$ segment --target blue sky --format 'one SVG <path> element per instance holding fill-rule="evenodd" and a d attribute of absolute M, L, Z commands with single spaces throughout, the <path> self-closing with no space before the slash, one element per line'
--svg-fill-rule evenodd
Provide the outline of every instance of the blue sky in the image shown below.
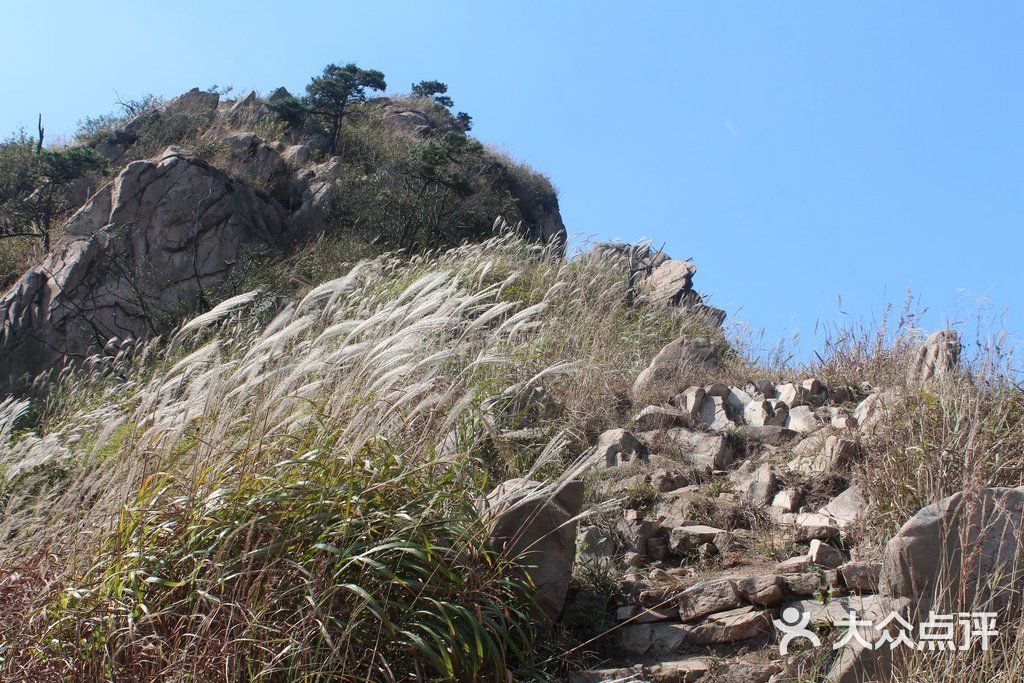
<path fill-rule="evenodd" d="M 1000 319 L 1017 340 L 1024 334 L 1020 256 L 1024 242 L 1024 76 L 1024 5 L 1013 3 L 885 2 L 836 3 L 608 2 L 249 2 L 95 3 L 1 1 L 0 56 L 3 66 L 0 131 L 33 126 L 42 111 L 49 134 L 71 133 L 79 117 L 111 111 L 116 95 L 135 98 L 149 91 L 169 97 L 191 87 L 232 84 L 239 92 L 285 85 L 296 92 L 327 63 L 352 61 L 384 71 L 394 91 L 407 90 L 410 82 L 436 78 L 448 82 L 457 107 L 475 116 L 475 134 L 550 176 L 560 191 L 563 216 L 570 232 L 602 239 L 649 237 L 676 258 L 692 257 L 700 267 L 695 284 L 730 313 L 773 341 L 800 332 L 806 354 L 819 323 L 878 315 L 886 303 L 901 304 L 909 287 L 928 310 L 923 324 L 934 329 L 952 320 Z"/>

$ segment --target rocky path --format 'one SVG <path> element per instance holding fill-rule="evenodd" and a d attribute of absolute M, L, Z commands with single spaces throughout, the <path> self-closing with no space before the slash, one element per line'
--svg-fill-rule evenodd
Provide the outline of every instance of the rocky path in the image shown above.
<path fill-rule="evenodd" d="M 851 485 L 851 467 L 861 456 L 861 436 L 879 419 L 893 395 L 863 387 L 828 387 L 815 378 L 777 386 L 763 380 L 739 387 L 717 384 L 693 387 L 639 411 L 628 428 L 604 432 L 588 455 L 589 476 L 600 498 L 622 500 L 620 508 L 588 521 L 579 529 L 577 563 L 618 576 L 614 630 L 605 640 L 607 661 L 598 668 L 573 674 L 573 681 L 716 681 L 757 682 L 807 679 L 827 669 L 834 654 L 830 643 L 851 610 L 869 618 L 878 614 L 879 551 L 857 546 L 867 504 L 858 487 Z M 779 653 L 780 635 L 775 619 L 807 618 L 807 628 L 823 638 L 823 648 L 811 648 L 803 638 L 785 658 Z M 638 381 L 635 393 L 643 393 L 646 381 L 657 374 L 658 357 Z"/>

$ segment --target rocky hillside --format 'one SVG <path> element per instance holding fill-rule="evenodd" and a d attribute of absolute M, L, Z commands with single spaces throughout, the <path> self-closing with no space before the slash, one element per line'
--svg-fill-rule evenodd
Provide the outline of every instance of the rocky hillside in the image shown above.
<path fill-rule="evenodd" d="M 460 680 L 788 682 L 1022 680 L 1021 599 L 1024 395 L 999 347 L 966 353 L 956 330 L 843 331 L 805 365 L 759 359 L 725 328 L 725 315 L 695 288 L 696 266 L 641 245 L 599 244 L 568 260 L 555 195 L 546 181 L 472 143 L 460 116 L 429 82 L 416 98 L 359 101 L 353 118 L 333 129 L 310 115 L 312 103 L 281 92 L 229 101 L 199 90 L 119 119 L 91 123 L 78 142 L 110 162 L 102 171 L 86 159 L 96 186 L 55 230 L 52 247 L 7 290 L 0 363 L 6 378 L 0 416 L 0 678 L 7 680 Z"/>
<path fill-rule="evenodd" d="M 8 189 L 0 205 L 10 207 L 3 236 L 23 239 L 34 231 L 45 239 L 47 251 L 0 298 L 5 323 L 0 338 L 0 392 L 23 388 L 29 380 L 72 359 L 80 361 L 113 345 L 131 344 L 172 329 L 183 317 L 258 283 L 268 260 L 281 259 L 323 239 L 350 246 L 345 259 L 394 248 L 414 251 L 489 237 L 497 215 L 539 243 L 566 243 L 556 195 L 547 180 L 485 149 L 465 133 L 468 123 L 429 97 L 383 98 L 355 102 L 335 142 L 314 116 L 290 126 L 271 109 L 275 101 L 294 100 L 283 88 L 263 99 L 255 93 L 225 102 L 218 93 L 195 89 L 164 104 L 151 99 L 127 106 L 129 115 L 90 121 L 69 150 L 46 151 L 68 168 L 59 183 L 43 172 L 36 187 Z M 41 191 L 57 187 L 44 226 L 37 210 Z M 35 162 L 31 155 L 3 173 L 25 175 Z M 71 164 L 75 153 L 89 152 L 101 162 Z M 4 151 L 9 158 L 19 151 L 19 142 L 11 140 Z"/>

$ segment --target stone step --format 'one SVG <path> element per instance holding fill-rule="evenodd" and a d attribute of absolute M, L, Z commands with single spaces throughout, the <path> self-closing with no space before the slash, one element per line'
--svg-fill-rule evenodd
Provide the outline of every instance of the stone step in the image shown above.
<path fill-rule="evenodd" d="M 626 656 L 659 656 L 682 652 L 694 646 L 723 645 L 749 640 L 768 634 L 772 628 L 772 622 L 775 612 L 766 610 L 758 610 L 749 605 L 711 614 L 699 621 L 688 623 L 655 622 L 643 623 L 632 623 L 618 628 L 615 634 L 619 647 Z"/>

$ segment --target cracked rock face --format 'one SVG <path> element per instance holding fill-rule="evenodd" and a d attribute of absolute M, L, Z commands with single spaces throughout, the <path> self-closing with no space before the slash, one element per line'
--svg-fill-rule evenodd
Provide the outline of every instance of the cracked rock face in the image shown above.
<path fill-rule="evenodd" d="M 205 302 L 205 291 L 222 281 L 248 244 L 278 242 L 286 236 L 281 208 L 217 170 L 170 147 L 159 159 L 131 162 L 114 180 L 100 189 L 68 222 L 62 242 L 42 263 L 28 271 L 0 299 L 3 323 L 0 333 L 0 392 L 16 389 L 33 377 L 60 364 L 65 357 L 81 359 L 101 350 L 109 340 L 141 339 L 153 333 L 153 321 Z"/>
<path fill-rule="evenodd" d="M 916 376 L 919 381 L 926 382 L 937 380 L 954 375 L 960 364 L 962 345 L 958 334 L 955 330 L 948 329 L 938 331 L 930 335 L 919 349 L 912 372 L 912 377 Z"/>

